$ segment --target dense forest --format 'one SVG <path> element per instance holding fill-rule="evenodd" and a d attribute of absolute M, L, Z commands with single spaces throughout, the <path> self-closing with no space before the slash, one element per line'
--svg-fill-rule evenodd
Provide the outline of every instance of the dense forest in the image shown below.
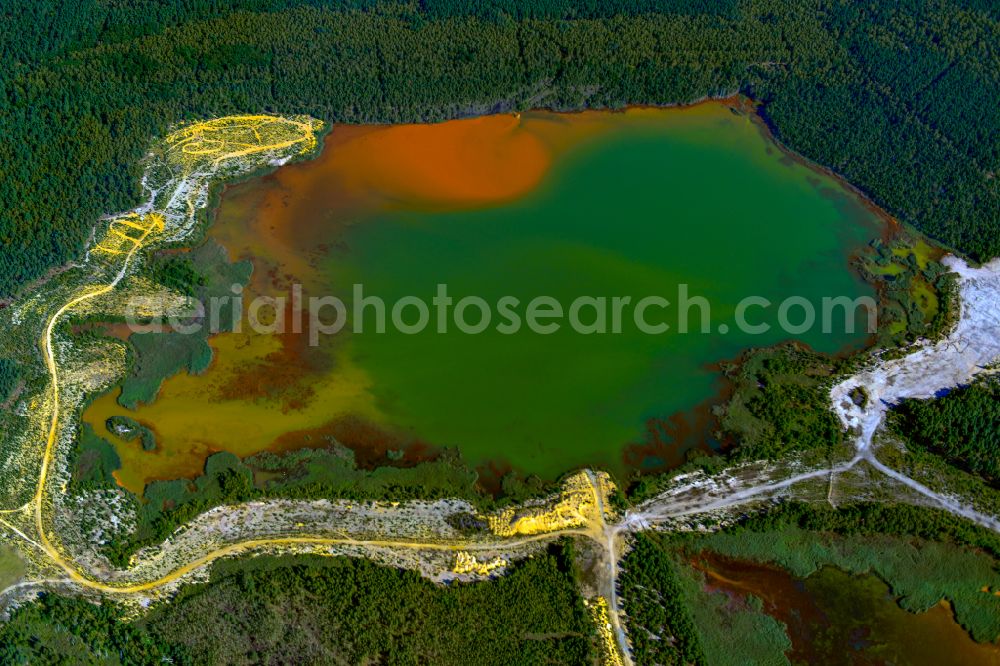
<path fill-rule="evenodd" d="M 684 591 L 678 579 L 678 565 L 672 554 L 662 547 L 657 537 L 638 534 L 633 547 L 627 557 L 620 578 L 624 609 L 630 622 L 630 637 L 632 641 L 633 657 L 638 664 L 705 664 L 706 660 Z"/>
<path fill-rule="evenodd" d="M 571 543 L 562 543 L 518 566 L 504 578 L 484 583 L 440 587 L 412 572 L 382 567 L 364 560 L 310 556 L 224 561 L 214 565 L 210 582 L 185 587 L 173 601 L 134 621 L 113 604 L 94 605 L 87 601 L 49 594 L 15 611 L 9 621 L 0 625 L 0 663 L 119 663 L 123 664 L 292 663 L 493 664 L 592 663 L 595 649 L 592 624 L 575 587 Z"/>
<path fill-rule="evenodd" d="M 796 450 L 821 449 L 829 450 L 843 442 L 843 430 L 830 408 L 825 383 L 840 370 L 841 362 L 792 344 L 785 344 L 768 349 L 750 349 L 736 363 L 726 366 L 726 376 L 732 383 L 733 393 L 720 414 L 720 437 L 736 445 L 732 452 L 732 458 L 746 460 L 769 458 L 776 459 Z"/>
<path fill-rule="evenodd" d="M 586 0 L 428 1 L 404 4 L 355 0 L 191 0 L 77 1 L 21 0 L 5 3 L 1 15 L 0 128 L 0 296 L 8 296 L 52 267 L 78 256 L 97 216 L 138 204 L 140 161 L 149 142 L 178 121 L 239 112 L 307 113 L 336 122 L 428 121 L 517 108 L 619 107 L 631 103 L 670 104 L 742 92 L 761 102 L 761 111 L 780 139 L 800 153 L 839 172 L 895 214 L 943 242 L 980 259 L 1000 253 L 1000 186 L 995 176 L 1000 158 L 1000 116 L 994 109 L 1000 86 L 1000 11 L 991 0 L 910 0 L 898 3 L 809 2 L 796 0 Z"/>
<path fill-rule="evenodd" d="M 1000 483 L 1000 381 L 988 379 L 955 390 L 942 397 L 931 400 L 906 400 L 892 414 L 891 421 L 896 431 L 905 437 L 909 445 L 944 456 L 949 462 L 985 478 L 995 485 Z"/>

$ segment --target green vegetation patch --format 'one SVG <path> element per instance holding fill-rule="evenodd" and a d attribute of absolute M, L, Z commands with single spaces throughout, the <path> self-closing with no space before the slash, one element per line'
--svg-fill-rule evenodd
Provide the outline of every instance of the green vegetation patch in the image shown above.
<path fill-rule="evenodd" d="M 127 378 L 123 381 L 118 402 L 127 409 L 135 409 L 139 402 L 148 403 L 155 399 L 164 380 L 168 377 L 184 369 L 193 374 L 198 374 L 208 368 L 212 358 L 212 351 L 205 336 L 184 334 L 172 332 L 162 333 L 135 333 L 130 336 L 129 341 L 135 352 L 135 361 Z"/>
<path fill-rule="evenodd" d="M 673 556 L 656 544 L 650 536 L 638 534 L 632 550 L 623 562 L 619 582 L 621 589 L 623 607 L 629 621 L 629 633 L 636 663 L 674 664 L 703 663 L 705 659 L 703 650 L 680 579 L 679 567 Z"/>
<path fill-rule="evenodd" d="M 576 590 L 568 544 L 561 544 L 521 564 L 501 578 L 484 583 L 437 586 L 414 573 L 379 566 L 365 560 L 303 556 L 279 558 L 266 556 L 216 563 L 210 582 L 184 587 L 177 597 L 136 621 L 125 621 L 111 603 L 99 606 L 50 594 L 15 611 L 10 622 L 0 625 L 0 663 L 97 663 L 150 664 L 168 660 L 178 664 L 295 663 L 490 664 L 593 664 L 597 653 L 593 626 Z"/>
<path fill-rule="evenodd" d="M 723 435 L 735 441 L 734 457 L 741 459 L 777 458 L 791 451 L 810 449 L 829 449 L 841 443 L 843 438 L 842 428 L 829 407 L 829 399 L 826 389 L 838 367 L 837 360 L 791 345 L 782 345 L 775 348 L 753 350 L 744 355 L 738 364 L 728 369 L 727 376 L 734 385 L 733 396 L 722 412 L 720 420 Z"/>
<path fill-rule="evenodd" d="M 37 601 L 23 605 L 13 612 L 9 621 L 0 625 L 0 664 L 85 664 L 89 665 L 146 664 L 160 663 L 163 658 L 175 656 L 169 648 L 160 644 L 146 631 L 122 619 L 119 609 L 112 604 L 96 605 L 78 598 L 68 598 L 46 593 Z M 175 664 L 186 662 L 175 659 Z"/>
<path fill-rule="evenodd" d="M 903 402 L 890 415 L 890 423 L 897 433 L 904 437 L 911 446 L 942 455 L 947 461 L 982 477 L 996 487 L 1000 480 L 1000 380 L 988 378 L 955 390 L 940 398 L 925 400 L 910 399 Z"/>
<path fill-rule="evenodd" d="M 192 654 L 203 655 L 214 663 L 230 663 L 250 659 L 265 663 L 292 653 L 307 663 L 378 663 L 493 664 L 587 663 L 593 656 L 592 625 L 576 589 L 568 559 L 557 549 L 528 561 L 501 578 L 482 584 L 439 587 L 411 572 L 386 569 L 364 560 L 310 557 L 292 559 L 267 557 L 219 563 L 214 570 L 211 584 L 188 587 L 175 602 L 143 621 L 163 640 L 185 646 Z"/>
<path fill-rule="evenodd" d="M 957 319 L 955 280 L 944 265 L 935 260 L 940 252 L 925 241 L 904 236 L 889 243 L 873 242 L 872 251 L 862 256 L 858 263 L 863 276 L 880 288 L 882 296 L 878 320 L 877 345 L 885 348 L 898 347 L 921 338 L 938 339 L 947 334 Z"/>
<path fill-rule="evenodd" d="M 159 257 L 152 264 L 150 277 L 161 284 L 188 297 L 194 297 L 198 288 L 207 286 L 207 278 L 198 271 L 192 258 L 184 255 L 168 255 Z"/>
<path fill-rule="evenodd" d="M 18 581 L 24 574 L 26 570 L 24 563 L 21 559 L 16 550 L 6 545 L 0 544 L 0 590 L 4 589 Z"/>
<path fill-rule="evenodd" d="M 107 420 L 107 426 L 108 430 L 114 433 L 126 442 L 131 442 L 138 438 L 141 442 L 142 448 L 147 451 L 155 450 L 156 446 L 155 435 L 151 429 L 128 417 L 115 415 L 111 417 Z"/>
<path fill-rule="evenodd" d="M 456 455 L 446 455 L 443 460 L 422 463 L 408 468 L 384 466 L 369 470 L 357 469 L 353 451 L 343 447 L 336 446 L 326 449 L 305 449 L 280 456 L 265 451 L 246 460 L 245 464 L 265 480 L 260 484 L 264 492 L 280 492 L 282 496 L 316 497 L 321 496 L 335 497 L 344 496 L 360 499 L 378 499 L 395 495 L 396 499 L 432 499 L 448 497 L 468 497 L 480 495 L 476 485 L 478 477 L 476 473 L 462 464 Z M 279 478 L 265 478 L 271 474 L 280 474 Z"/>
<path fill-rule="evenodd" d="M 18 385 L 20 380 L 19 364 L 12 359 L 6 358 L 0 358 L 0 403 L 7 401 L 12 396 Z"/>
<path fill-rule="evenodd" d="M 224 307 L 215 313 L 207 312 L 200 315 L 202 325 L 190 333 L 171 332 L 164 321 L 162 331 L 134 333 L 128 338 L 135 355 L 129 373 L 123 383 L 118 402 L 126 408 L 135 409 L 139 402 L 148 403 L 155 399 L 164 380 L 173 375 L 184 370 L 192 374 L 198 374 L 206 370 L 211 362 L 213 352 L 207 341 L 210 333 L 229 331 L 234 327 L 232 308 Z M 168 287 L 207 304 L 214 298 L 232 295 L 233 285 L 245 285 L 249 280 L 253 266 L 249 261 L 229 262 L 224 248 L 213 241 L 208 241 L 185 255 L 156 255 L 151 260 L 151 277 Z M 216 327 L 210 331 L 209 322 Z"/>
<path fill-rule="evenodd" d="M 82 422 L 80 433 L 76 440 L 72 459 L 72 471 L 69 488 L 75 492 L 111 487 L 117 484 L 112 473 L 121 466 L 121 461 L 113 445 L 105 439 L 96 434 L 89 423 Z"/>

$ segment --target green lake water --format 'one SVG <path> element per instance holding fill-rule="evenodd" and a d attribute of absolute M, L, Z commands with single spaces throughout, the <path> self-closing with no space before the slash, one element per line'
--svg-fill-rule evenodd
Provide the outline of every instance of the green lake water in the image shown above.
<path fill-rule="evenodd" d="M 415 295 L 430 304 L 439 284 L 446 284 L 453 299 L 477 295 L 493 305 L 504 295 L 519 298 L 522 318 L 528 301 L 538 296 L 553 296 L 567 308 L 576 297 L 661 296 L 676 304 L 680 284 L 711 302 L 711 332 L 699 333 L 698 309 L 692 310 L 692 333 L 678 333 L 678 309 L 650 307 L 646 319 L 672 325 L 664 335 L 640 333 L 625 308 L 621 333 L 581 335 L 565 324 L 554 335 L 497 333 L 497 308 L 491 327 L 477 336 L 458 332 L 451 321 L 447 332 L 371 334 L 374 316 L 365 320 L 370 332 L 343 334 L 346 351 L 370 376 L 377 405 L 390 424 L 436 446 L 455 446 L 470 462 L 504 461 L 526 472 L 552 477 L 580 465 L 604 465 L 620 471 L 624 447 L 644 442 L 647 421 L 689 411 L 718 395 L 720 378 L 710 365 L 736 357 L 746 348 L 797 339 L 829 354 L 864 345 L 867 337 L 862 324 L 855 333 L 844 333 L 842 317 L 834 319 L 834 333 L 823 333 L 820 324 L 797 336 L 776 329 L 761 335 L 740 332 L 733 321 L 736 303 L 751 295 L 777 302 L 800 295 L 818 306 L 822 297 L 875 295 L 849 268 L 850 257 L 882 231 L 874 215 L 835 181 L 789 159 L 747 118 L 719 105 L 697 113 L 670 111 L 607 115 L 602 128 L 559 152 L 538 188 L 510 202 L 445 211 L 405 205 L 374 214 L 350 226 L 323 264 L 335 291 L 350 301 L 348 285 L 363 283 L 365 295 L 377 295 L 389 302 Z M 526 113 L 523 130 L 548 122 L 573 122 L 573 117 Z M 776 323 L 776 306 L 749 310 L 751 323 Z M 593 321 L 593 309 L 583 308 L 581 320 Z M 478 309 L 471 308 L 466 320 L 478 322 Z M 406 321 L 414 321 L 417 310 L 407 309 Z M 793 309 L 792 322 L 801 321 L 800 309 Z"/>

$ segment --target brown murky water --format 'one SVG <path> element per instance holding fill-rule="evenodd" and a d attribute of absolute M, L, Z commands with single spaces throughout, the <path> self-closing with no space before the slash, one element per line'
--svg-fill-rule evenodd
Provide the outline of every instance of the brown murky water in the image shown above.
<path fill-rule="evenodd" d="M 798 579 L 780 568 L 702 553 L 693 564 L 705 574 L 711 589 L 722 591 L 741 601 L 751 593 L 763 601 L 764 611 L 785 624 L 793 646 L 787 657 L 794 663 L 852 665 L 857 664 L 1000 665 L 1000 645 L 976 643 L 955 620 L 950 606 L 945 600 L 924 613 L 914 614 L 901 609 L 883 581 L 874 576 L 854 576 L 828 566 L 805 579 Z"/>

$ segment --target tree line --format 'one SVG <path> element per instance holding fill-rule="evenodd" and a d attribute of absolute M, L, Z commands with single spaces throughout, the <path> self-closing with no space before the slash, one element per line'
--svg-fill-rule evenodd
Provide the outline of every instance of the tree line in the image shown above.
<path fill-rule="evenodd" d="M 1000 482 L 1000 381 L 988 379 L 955 390 L 937 399 L 927 400 L 910 399 L 902 402 L 890 416 L 890 422 L 896 431 L 905 437 L 909 445 L 941 455 L 951 463 L 983 477 L 994 485 Z"/>
<path fill-rule="evenodd" d="M 531 107 L 556 109 L 617 108 L 627 104 L 671 104 L 741 92 L 756 98 L 778 138 L 800 153 L 839 172 L 896 215 L 943 242 L 979 259 L 1000 254 L 1000 186 L 995 176 L 1000 158 L 1000 115 L 992 112 L 999 88 L 998 10 L 984 0 L 860 4 L 836 1 L 762 0 L 716 3 L 693 0 L 632 0 L 464 2 L 437 0 L 406 4 L 311 0 L 212 0 L 54 3 L 20 1 L 6 9 L 0 37 L 6 68 L 0 76 L 0 208 L 0 295 L 12 295 L 20 285 L 79 255 L 95 219 L 103 213 L 130 208 L 139 201 L 140 161 L 151 141 L 181 120 L 248 112 L 307 113 L 330 121 L 350 123 L 424 121 Z"/>
<path fill-rule="evenodd" d="M 19 607 L 0 627 L 0 662 L 7 664 L 38 663 L 134 664 L 285 663 L 494 664 L 593 664 L 597 649 L 592 621 L 577 592 L 571 544 L 563 542 L 518 565 L 497 581 L 439 586 L 415 573 L 380 566 L 366 560 L 315 556 L 264 556 L 216 563 L 209 581 L 184 587 L 175 598 L 138 618 L 130 618 L 111 600 L 97 606 L 88 600 L 45 593 L 39 600 Z"/>

